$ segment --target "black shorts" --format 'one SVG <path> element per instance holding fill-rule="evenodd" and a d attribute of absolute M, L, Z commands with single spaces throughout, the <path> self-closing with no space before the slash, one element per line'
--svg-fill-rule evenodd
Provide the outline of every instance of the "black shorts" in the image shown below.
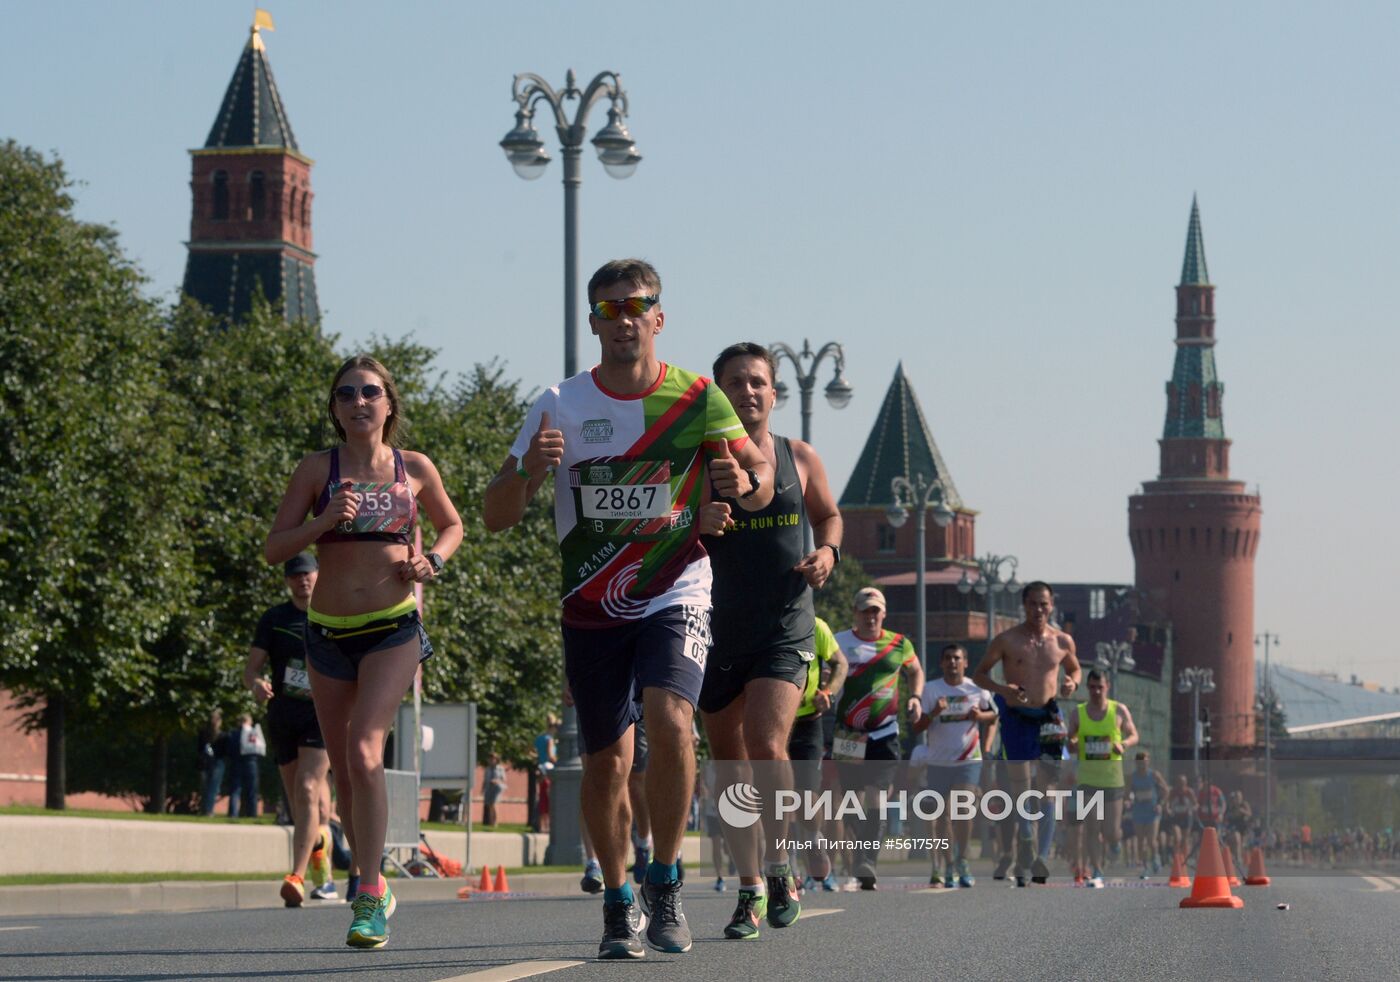
<path fill-rule="evenodd" d="M 649 748 L 644 719 L 638 719 L 634 728 L 634 749 L 632 767 L 632 773 L 641 773 L 645 771 L 649 760 Z"/>
<path fill-rule="evenodd" d="M 343 629 L 309 621 L 307 628 L 307 643 L 308 663 L 322 675 L 344 681 L 355 681 L 358 677 L 359 664 L 367 654 L 396 647 L 417 639 L 420 651 L 419 662 L 424 661 L 434 653 L 416 609 L 398 616 L 376 619 L 357 627 Z"/>
<path fill-rule="evenodd" d="M 268 706 L 268 737 L 276 764 L 280 767 L 297 760 L 300 748 L 305 747 L 323 750 L 325 746 L 313 702 L 286 697 L 273 697 Z"/>
<path fill-rule="evenodd" d="M 800 692 L 806 685 L 809 664 L 815 656 L 813 640 L 795 645 L 784 645 L 743 654 L 733 655 L 716 649 L 711 655 L 706 668 L 698 706 L 704 713 L 720 712 L 742 693 L 749 681 L 761 678 L 773 678 L 792 683 Z"/>
<path fill-rule="evenodd" d="M 1102 793 L 1105 805 L 1123 800 L 1125 796 L 1125 787 L 1100 787 L 1083 784 L 1075 784 L 1075 793 L 1086 801 L 1094 794 Z"/>
<path fill-rule="evenodd" d="M 822 716 L 815 714 L 795 720 L 789 736 L 787 751 L 791 762 L 795 791 L 811 791 L 814 795 L 820 791 L 822 782 L 821 766 L 824 753 L 824 744 Z"/>
<path fill-rule="evenodd" d="M 886 788 L 892 783 L 901 763 L 898 733 L 887 737 L 867 742 L 864 760 L 841 760 L 836 763 L 842 786 L 846 791 L 857 791 L 865 787 Z"/>
<path fill-rule="evenodd" d="M 594 753 L 613 745 L 640 716 L 641 691 L 646 688 L 660 688 L 679 695 L 694 706 L 699 697 L 710 641 L 709 608 L 685 605 L 666 608 L 646 618 L 613 627 L 594 629 L 563 627 L 565 670 L 575 704 L 582 752 Z"/>

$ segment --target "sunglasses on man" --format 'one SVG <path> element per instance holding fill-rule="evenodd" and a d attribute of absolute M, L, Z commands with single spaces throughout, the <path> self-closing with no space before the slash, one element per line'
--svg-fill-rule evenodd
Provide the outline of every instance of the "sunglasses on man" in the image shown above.
<path fill-rule="evenodd" d="M 606 300 L 598 301 L 590 305 L 591 314 L 602 320 L 614 320 L 624 315 L 631 317 L 640 317 L 659 302 L 659 295 L 645 295 L 616 300 Z"/>
<path fill-rule="evenodd" d="M 344 385 L 337 387 L 334 391 L 334 395 L 337 401 L 343 403 L 349 403 L 354 402 L 358 393 L 367 402 L 373 402 L 377 400 L 384 394 L 384 389 L 380 386 L 372 383 L 363 385 L 358 388 L 352 385 Z"/>

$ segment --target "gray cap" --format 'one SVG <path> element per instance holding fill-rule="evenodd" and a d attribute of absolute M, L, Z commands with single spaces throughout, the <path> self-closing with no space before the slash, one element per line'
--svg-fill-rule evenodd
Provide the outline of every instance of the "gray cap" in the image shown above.
<path fill-rule="evenodd" d="M 301 552 L 284 564 L 284 576 L 291 576 L 318 570 L 318 563 L 316 558 L 311 552 Z"/>

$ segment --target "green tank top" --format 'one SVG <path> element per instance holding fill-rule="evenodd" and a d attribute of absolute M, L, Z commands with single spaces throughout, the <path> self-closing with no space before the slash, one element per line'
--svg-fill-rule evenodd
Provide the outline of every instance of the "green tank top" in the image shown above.
<path fill-rule="evenodd" d="M 1095 721 L 1088 715 L 1088 703 L 1081 703 L 1078 707 L 1077 733 L 1078 741 L 1078 783 L 1099 788 L 1120 788 L 1124 786 L 1122 755 L 1114 750 L 1114 744 L 1121 744 L 1122 736 L 1118 721 L 1116 701 L 1108 700 L 1103 719 Z"/>
<path fill-rule="evenodd" d="M 804 719 L 815 714 L 814 697 L 819 686 L 821 665 L 830 660 L 838 646 L 833 633 L 825 621 L 820 618 L 815 618 L 814 643 L 815 650 L 813 658 L 807 662 L 807 677 L 804 687 L 802 700 L 796 714 L 796 719 Z"/>

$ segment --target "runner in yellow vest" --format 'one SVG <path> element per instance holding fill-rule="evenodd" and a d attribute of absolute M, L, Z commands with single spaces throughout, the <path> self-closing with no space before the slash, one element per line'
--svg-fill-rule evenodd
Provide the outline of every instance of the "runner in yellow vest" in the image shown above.
<path fill-rule="evenodd" d="M 1125 751 L 1138 743 L 1139 737 L 1128 708 L 1122 703 L 1108 699 L 1108 680 L 1102 671 L 1093 668 L 1087 675 L 1088 701 L 1079 705 L 1068 721 L 1069 739 L 1077 760 L 1076 791 L 1085 796 L 1102 792 L 1104 799 L 1102 818 L 1092 814 L 1071 833 L 1077 884 L 1083 882 L 1084 850 L 1080 835 L 1086 836 L 1090 871 L 1086 886 L 1103 888 L 1103 848 L 1106 843 L 1111 854 L 1117 856 L 1120 845 L 1124 784 L 1122 762 Z"/>

